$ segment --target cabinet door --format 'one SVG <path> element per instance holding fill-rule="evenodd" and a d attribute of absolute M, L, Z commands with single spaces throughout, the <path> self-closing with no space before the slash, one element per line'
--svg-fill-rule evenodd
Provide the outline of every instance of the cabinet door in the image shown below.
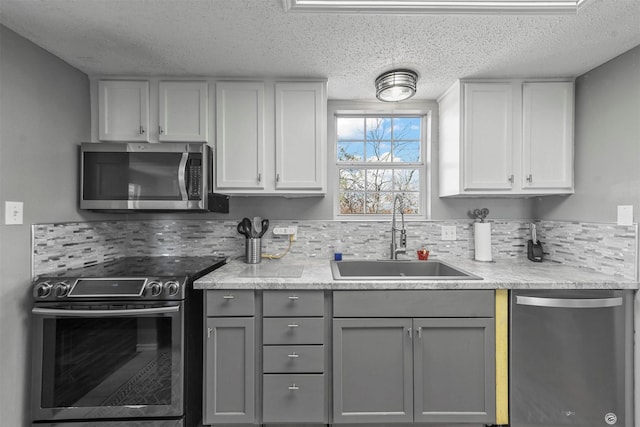
<path fill-rule="evenodd" d="M 159 86 L 159 141 L 207 142 L 207 117 L 208 93 L 206 81 L 160 81 Z"/>
<path fill-rule="evenodd" d="M 341 423 L 413 422 L 412 335 L 412 319 L 388 319 L 334 319 L 333 328 L 334 345 L 333 354 L 333 398 L 334 423 Z"/>
<path fill-rule="evenodd" d="M 321 82 L 296 82 L 294 83 L 276 83 L 275 89 L 276 173 L 276 181 L 275 185 L 277 190 L 293 190 L 298 189 L 325 190 L 326 150 L 326 103 L 325 84 Z"/>
<path fill-rule="evenodd" d="M 205 341 L 206 339 L 204 367 L 205 375 L 203 424 L 221 423 L 252 423 L 255 419 L 255 377 L 256 373 L 255 354 L 255 333 L 254 318 L 208 318 L 206 322 Z"/>
<path fill-rule="evenodd" d="M 148 141 L 149 105 L 149 92 L 148 81 L 136 81 L 100 80 L 98 84 L 98 103 L 99 139 L 103 141 Z"/>
<path fill-rule="evenodd" d="M 523 86 L 523 167 L 522 187 L 530 189 L 573 189 L 573 121 L 574 107 L 573 82 L 525 82 Z"/>
<path fill-rule="evenodd" d="M 488 318 L 432 318 L 414 320 L 415 333 L 414 354 L 414 386 L 415 422 L 468 423 L 491 424 L 495 422 L 495 342 L 494 319 Z"/>
<path fill-rule="evenodd" d="M 217 169 L 216 176 L 217 180 L 216 185 L 218 189 L 264 189 L 264 84 L 260 82 L 217 82 L 216 87 L 216 159 Z"/>
<path fill-rule="evenodd" d="M 464 83 L 463 128 L 463 175 L 464 190 L 511 190 L 513 181 L 513 105 L 512 87 L 511 83 Z"/>

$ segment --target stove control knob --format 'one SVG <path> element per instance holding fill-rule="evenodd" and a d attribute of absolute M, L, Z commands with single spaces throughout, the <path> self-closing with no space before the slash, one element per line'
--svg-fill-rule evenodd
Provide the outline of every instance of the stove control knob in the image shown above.
<path fill-rule="evenodd" d="M 68 292 L 69 292 L 70 288 L 69 284 L 66 282 L 59 282 L 55 284 L 54 289 L 54 293 L 56 297 L 61 298 L 67 296 Z"/>
<path fill-rule="evenodd" d="M 51 294 L 53 286 L 48 282 L 44 281 L 46 282 L 41 282 L 36 284 L 34 288 L 33 294 L 35 298 L 39 299 L 40 298 L 46 298 Z"/>
<path fill-rule="evenodd" d="M 151 281 L 146 285 L 146 289 L 147 289 L 151 296 L 156 297 L 160 295 L 162 291 L 162 285 L 160 282 L 156 281 Z"/>
<path fill-rule="evenodd" d="M 180 288 L 178 283 L 175 281 L 167 281 L 164 286 L 167 294 L 167 295 L 172 296 L 176 296 L 178 293 Z"/>

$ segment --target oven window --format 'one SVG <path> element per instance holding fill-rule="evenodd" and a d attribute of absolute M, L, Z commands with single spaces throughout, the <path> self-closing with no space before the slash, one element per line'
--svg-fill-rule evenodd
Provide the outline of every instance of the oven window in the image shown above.
<path fill-rule="evenodd" d="M 98 407 L 132 405 L 171 405 L 172 391 L 176 376 L 172 352 L 178 343 L 172 343 L 172 317 L 153 317 L 77 318 L 43 318 L 43 347 L 42 408 L 82 407 Z"/>

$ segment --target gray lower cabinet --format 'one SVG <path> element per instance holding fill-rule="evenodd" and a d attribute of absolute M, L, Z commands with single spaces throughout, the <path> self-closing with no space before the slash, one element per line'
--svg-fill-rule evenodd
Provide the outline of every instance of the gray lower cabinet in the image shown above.
<path fill-rule="evenodd" d="M 334 423 L 371 423 L 404 422 L 443 423 L 492 423 L 495 418 L 495 343 L 494 318 L 432 318 L 416 319 L 394 318 L 358 318 L 354 319 L 334 319 L 333 380 Z"/>
<path fill-rule="evenodd" d="M 205 296 L 205 312 L 204 359 L 203 424 L 236 423 L 256 423 L 256 327 L 255 292 L 250 290 L 207 290 Z"/>
<path fill-rule="evenodd" d="M 493 318 L 427 318 L 413 320 L 414 332 L 413 348 L 414 410 L 414 422 L 478 423 L 491 424 L 495 419 L 495 327 Z"/>
<path fill-rule="evenodd" d="M 463 423 L 490 424 L 495 423 L 495 342 L 494 291 L 334 291 L 333 296 L 333 423 L 429 423 L 438 425 Z"/>
<path fill-rule="evenodd" d="M 409 422 L 413 422 L 413 380 L 412 319 L 383 319 L 361 318 L 359 319 L 334 319 L 333 324 L 333 418 L 335 423 Z"/>
<path fill-rule="evenodd" d="M 206 319 L 206 330 L 205 361 L 204 365 L 205 373 L 203 424 L 226 423 L 255 423 L 255 375 L 256 369 L 255 356 L 256 352 L 255 341 L 255 317 L 212 317 Z"/>
<path fill-rule="evenodd" d="M 325 296 L 323 291 L 263 291 L 263 334 L 262 423 L 319 423 L 324 424 L 328 423 L 327 386 L 325 356 L 326 347 L 325 308 Z"/>

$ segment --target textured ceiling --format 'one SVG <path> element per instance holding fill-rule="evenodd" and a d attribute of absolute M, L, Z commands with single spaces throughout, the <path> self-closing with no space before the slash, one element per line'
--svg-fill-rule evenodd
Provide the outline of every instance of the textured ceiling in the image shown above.
<path fill-rule="evenodd" d="M 458 78 L 483 77 L 572 77 L 577 76 L 640 44 L 640 0 L 589 0 L 576 15 L 543 16 L 523 15 L 439 15 L 306 14 L 285 12 L 281 0 L 0 0 L 0 22 L 30 40 L 88 74 L 172 76 L 328 78 L 330 99 L 375 99 L 373 83 L 379 73 L 395 67 L 409 67 L 419 72 L 417 99 L 435 99 Z"/>

